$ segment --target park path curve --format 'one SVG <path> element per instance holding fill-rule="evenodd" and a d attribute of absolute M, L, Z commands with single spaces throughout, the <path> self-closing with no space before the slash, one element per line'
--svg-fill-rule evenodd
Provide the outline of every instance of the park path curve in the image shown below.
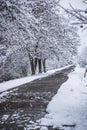
<path fill-rule="evenodd" d="M 48 104 L 52 98 L 57 92 L 59 88 L 68 78 L 68 74 L 72 71 L 73 71 L 75 66 L 72 66 L 68 68 L 57 72 L 47 77 L 42 78 L 37 80 L 35 80 L 31 82 L 11 90 L 10 91 L 7 95 L 3 97 L 3 101 L 0 104 L 0 130 L 28 130 L 30 124 L 37 122 L 35 121 L 43 117 L 46 113 L 46 109 Z M 49 130 L 51 130 L 53 129 L 49 127 Z M 38 130 L 40 129 L 35 129 Z"/>

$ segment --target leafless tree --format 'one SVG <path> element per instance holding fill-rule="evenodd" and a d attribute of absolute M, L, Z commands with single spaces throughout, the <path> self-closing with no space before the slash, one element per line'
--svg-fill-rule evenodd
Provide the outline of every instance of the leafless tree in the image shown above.
<path fill-rule="evenodd" d="M 72 24 L 79 25 L 80 25 L 80 26 L 82 29 L 84 25 L 84 29 L 87 29 L 87 8 L 85 9 L 75 9 L 70 3 L 70 9 L 67 9 L 60 4 L 57 5 L 64 10 L 66 12 L 77 19 L 77 21 Z M 87 0 L 83 0 L 82 2 L 86 5 L 87 5 Z"/>

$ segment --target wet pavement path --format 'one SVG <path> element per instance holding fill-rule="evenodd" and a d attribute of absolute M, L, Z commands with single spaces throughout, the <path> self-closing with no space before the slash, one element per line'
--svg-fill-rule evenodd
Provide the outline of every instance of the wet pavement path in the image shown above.
<path fill-rule="evenodd" d="M 59 88 L 68 78 L 67 74 L 69 74 L 72 70 L 73 72 L 74 67 L 70 67 L 67 69 L 65 69 L 47 77 L 32 81 L 33 82 L 29 83 L 26 84 L 11 90 L 10 90 L 8 94 L 1 99 L 0 100 L 0 130 L 30 130 L 30 126 L 31 128 L 32 124 L 34 124 L 37 122 L 35 121 L 43 117 L 46 113 L 46 109 L 49 102 L 52 98 L 57 92 Z M 53 130 L 50 126 L 48 129 L 49 130 Z M 41 130 L 38 128 L 34 128 L 36 130 Z M 33 127 L 32 126 L 31 130 L 33 129 Z"/>

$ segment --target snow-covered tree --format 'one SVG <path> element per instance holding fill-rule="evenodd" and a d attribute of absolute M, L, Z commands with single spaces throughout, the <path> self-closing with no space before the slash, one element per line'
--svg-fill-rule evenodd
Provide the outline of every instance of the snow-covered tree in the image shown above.
<path fill-rule="evenodd" d="M 35 74 L 36 70 L 37 67 L 40 74 L 42 71 L 46 72 L 46 60 L 49 59 L 56 57 L 62 65 L 62 61 L 66 62 L 66 64 L 71 62 L 72 60 L 72 55 L 75 55 L 77 51 L 78 42 L 79 42 L 77 37 L 76 28 L 70 25 L 68 21 L 64 17 L 60 15 L 59 11 L 58 9 L 56 13 L 56 0 L 55 1 L 51 0 L 50 1 L 46 0 L 34 0 L 36 1 L 28 0 L 23 1 L 19 0 L 20 1 L 14 0 L 1 0 L 0 3 L 0 25 L 1 23 L 0 30 L 1 35 L 0 40 L 0 45 L 1 45 L 5 46 L 7 50 L 7 54 L 4 63 L 6 62 L 7 64 L 8 59 L 11 59 L 11 67 L 10 66 L 9 70 L 11 73 L 10 68 L 14 67 L 13 71 L 14 70 L 15 72 L 20 65 L 20 69 L 19 76 L 21 71 L 20 60 L 23 56 L 23 59 L 22 66 L 26 68 L 26 65 L 24 64 L 24 60 L 27 59 L 28 65 L 30 66 L 32 75 L 33 74 Z M 26 52 L 26 57 L 29 57 L 25 59 L 25 54 Z M 21 52 L 20 54 L 20 50 L 22 50 Z M 15 68 L 14 66 L 16 63 Z M 14 61 L 12 60 L 15 59 Z"/>

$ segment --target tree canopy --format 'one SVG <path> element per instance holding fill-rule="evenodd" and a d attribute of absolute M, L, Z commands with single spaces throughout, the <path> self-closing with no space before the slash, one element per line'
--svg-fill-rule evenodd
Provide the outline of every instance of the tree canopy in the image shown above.
<path fill-rule="evenodd" d="M 72 62 L 72 58 L 77 52 L 77 47 L 79 44 L 79 39 L 77 33 L 77 28 L 71 25 L 67 19 L 62 16 L 58 8 L 56 11 L 56 0 L 49 0 L 51 1 L 45 0 L 33 0 L 35 1 L 29 0 L 22 1 L 20 0 L 1 0 L 0 3 L 0 44 L 1 46 L 5 46 L 7 51 L 5 59 L 5 62 L 8 57 L 10 57 L 11 58 L 13 54 L 15 57 L 21 48 L 22 52 L 21 50 L 22 56 L 25 51 L 29 59 L 32 74 L 35 74 L 36 69 L 37 65 L 39 68 L 39 72 L 43 71 L 43 67 L 45 72 L 46 65 L 45 67 L 45 62 L 47 59 L 55 57 L 60 61 L 60 59 L 64 59 L 65 60 L 65 64 L 70 63 Z M 16 60 L 17 56 L 16 58 L 13 58 Z M 21 55 L 20 52 L 19 55 Z"/>

